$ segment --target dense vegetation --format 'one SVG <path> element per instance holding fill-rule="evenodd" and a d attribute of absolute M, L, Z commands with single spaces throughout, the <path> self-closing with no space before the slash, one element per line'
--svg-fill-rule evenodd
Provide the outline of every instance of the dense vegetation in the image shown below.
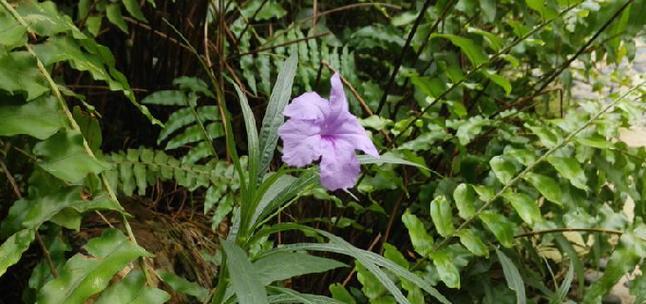
<path fill-rule="evenodd" d="M 600 303 L 623 277 L 630 274 L 629 291 L 635 303 L 646 303 L 646 278 L 637 268 L 646 269 L 646 148 L 629 146 L 619 138 L 621 130 L 642 124 L 646 111 L 644 78 L 630 67 L 643 42 L 646 2 L 629 0 L 440 0 L 436 1 L 246 0 L 175 1 L 95 0 L 66 1 L 0 0 L 0 303 L 408 303 Z M 296 169 L 281 162 L 283 146 L 278 133 L 289 101 L 310 90 L 327 97 L 333 73 L 340 73 L 350 107 L 379 151 L 380 158 L 358 155 L 362 171 L 354 188 L 329 191 L 320 184 L 318 164 Z"/>

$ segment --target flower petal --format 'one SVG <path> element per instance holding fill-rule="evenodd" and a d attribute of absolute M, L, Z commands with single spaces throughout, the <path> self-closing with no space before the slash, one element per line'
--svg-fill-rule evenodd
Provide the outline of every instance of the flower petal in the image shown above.
<path fill-rule="evenodd" d="M 360 124 L 356 117 L 349 113 L 340 114 L 340 116 L 337 120 L 335 128 L 333 129 L 333 133 L 337 140 L 342 140 L 348 143 L 355 149 L 360 150 L 371 156 L 378 158 L 379 154 L 371 139 L 368 136 L 367 132 Z"/>
<path fill-rule="evenodd" d="M 324 99 L 314 92 L 307 92 L 293 99 L 291 103 L 285 107 L 283 114 L 288 117 L 305 120 L 323 119 L 329 111 L 330 106 L 328 101 Z"/>
<path fill-rule="evenodd" d="M 349 112 L 348 106 L 348 102 L 344 91 L 343 84 L 338 73 L 335 73 L 330 80 L 331 84 L 330 99 L 331 108 L 332 112 L 338 115 L 343 112 Z"/>
<path fill-rule="evenodd" d="M 282 160 L 290 166 L 301 167 L 305 166 L 318 159 L 321 155 L 321 150 L 322 140 L 320 134 L 320 127 L 314 120 L 308 120 L 290 119 L 279 128 L 278 133 L 283 142 L 283 151 Z"/>
<path fill-rule="evenodd" d="M 355 155 L 353 147 L 345 141 L 340 140 L 336 140 L 332 139 L 323 140 L 322 145 L 322 159 L 320 165 L 320 179 L 323 186 L 329 190 L 345 189 L 353 187 L 356 183 L 360 172 L 360 165 Z"/>

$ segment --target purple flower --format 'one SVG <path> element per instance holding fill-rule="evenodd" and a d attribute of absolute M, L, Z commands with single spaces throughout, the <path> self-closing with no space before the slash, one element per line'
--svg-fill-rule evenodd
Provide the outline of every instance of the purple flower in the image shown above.
<path fill-rule="evenodd" d="M 302 167 L 320 159 L 320 176 L 321 184 L 329 190 L 346 189 L 355 185 L 360 171 L 360 166 L 355 154 L 355 150 L 361 150 L 374 157 L 379 157 L 378 152 L 364 129 L 359 123 L 356 117 L 349 112 L 348 104 L 339 75 L 335 73 L 331 79 L 331 89 L 329 101 L 324 99 L 314 92 L 307 92 L 296 98 L 284 109 L 284 115 L 290 118 L 279 129 L 279 134 L 283 142 L 283 153 L 282 160 L 290 166 Z"/>

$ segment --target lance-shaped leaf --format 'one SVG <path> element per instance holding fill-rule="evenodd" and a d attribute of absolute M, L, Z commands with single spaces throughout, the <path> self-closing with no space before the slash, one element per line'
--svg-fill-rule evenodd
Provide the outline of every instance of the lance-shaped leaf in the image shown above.
<path fill-rule="evenodd" d="M 501 251 L 496 249 L 496 253 L 501 264 L 502 265 L 504 274 L 508 287 L 513 290 L 516 294 L 517 304 L 526 304 L 526 299 L 524 282 L 517 268 L 511 260 Z"/>
<path fill-rule="evenodd" d="M 133 243 L 119 231 L 114 229 L 108 229 L 99 237 L 91 240 L 83 247 L 89 255 L 77 254 L 67 261 L 60 273 L 59 277 L 47 283 L 41 290 L 38 296 L 38 303 L 45 304 L 81 304 L 90 297 L 106 288 L 114 275 L 136 258 L 149 255 L 144 249 Z"/>
<path fill-rule="evenodd" d="M 510 203 L 524 222 L 525 222 L 531 226 L 542 221 L 540 210 L 536 201 L 526 194 L 508 191 L 502 194 L 504 199 Z"/>
<path fill-rule="evenodd" d="M 145 286 L 145 277 L 142 272 L 133 270 L 123 279 L 110 287 L 104 291 L 94 304 L 112 304 L 116 303 L 123 304 L 159 304 L 164 303 L 170 299 L 170 296 L 164 291 L 160 289 Z"/>
<path fill-rule="evenodd" d="M 450 34 L 433 34 L 432 38 L 436 37 L 443 38 L 450 40 L 452 44 L 458 46 L 467 57 L 471 63 L 475 66 L 486 63 L 488 59 L 487 55 L 482 48 L 472 40 L 467 38 L 454 35 Z"/>
<path fill-rule="evenodd" d="M 254 267 L 249 260 L 246 253 L 238 246 L 233 242 L 226 240 L 222 240 L 222 248 L 226 256 L 226 265 L 231 277 L 231 285 L 235 293 L 240 304 L 262 304 L 269 303 L 265 289 L 258 276 Z"/>
<path fill-rule="evenodd" d="M 259 135 L 260 147 L 260 169 L 259 173 L 261 176 L 266 172 L 273 157 L 276 147 L 278 139 L 278 129 L 284 121 L 283 111 L 291 96 L 293 81 L 295 75 L 298 59 L 297 55 L 292 55 L 284 62 L 283 66 L 278 75 L 263 119 Z"/>
<path fill-rule="evenodd" d="M 25 229 L 16 233 L 7 239 L 0 247 L 0 277 L 6 272 L 7 268 L 13 265 L 19 261 L 22 255 L 29 247 L 31 243 L 35 237 L 35 231 L 31 229 Z"/>
<path fill-rule="evenodd" d="M 586 191 L 589 189 L 587 185 L 587 178 L 583 170 L 579 164 L 575 159 L 562 157 L 551 156 L 547 158 L 547 159 L 550 164 L 564 177 L 574 186 L 578 188 Z"/>
<path fill-rule="evenodd" d="M 479 216 L 487 228 L 493 233 L 496 238 L 503 246 L 508 248 L 512 247 L 513 243 L 513 226 L 505 217 L 498 213 L 491 211 L 483 211 Z"/>
<path fill-rule="evenodd" d="M 346 267 L 347 265 L 332 259 L 314 256 L 302 253 L 290 252 L 279 252 L 265 257 L 253 263 L 253 265 L 259 277 L 262 284 L 267 285 L 272 282 L 279 281 L 307 274 L 324 272 L 341 267 Z"/>

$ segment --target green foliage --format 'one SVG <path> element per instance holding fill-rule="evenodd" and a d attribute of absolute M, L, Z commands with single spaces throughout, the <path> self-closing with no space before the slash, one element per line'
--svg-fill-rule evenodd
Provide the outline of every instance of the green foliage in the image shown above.
<path fill-rule="evenodd" d="M 22 300 L 27 303 L 163 303 L 171 299 L 162 287 L 211 303 L 428 303 L 568 302 L 599 303 L 621 277 L 643 264 L 645 255 L 646 149 L 622 143 L 620 133 L 644 123 L 644 83 L 627 68 L 636 56 L 644 30 L 644 1 L 435 1 L 426 8 L 421 1 L 361 2 L 256 0 L 200 3 L 82 0 L 77 3 L 0 0 L 0 160 L 4 187 L 0 231 L 0 275 L 35 264 Z M 293 97 L 306 91 L 326 92 L 328 78 L 336 69 L 347 83 L 350 108 L 368 130 L 382 157 L 357 156 L 364 172 L 356 188 L 329 194 L 318 186 L 317 169 L 281 167 L 276 153 L 283 109 Z M 221 251 L 211 259 L 218 269 L 212 286 L 201 286 L 169 272 L 156 273 L 143 258 L 151 256 L 137 244 L 129 224 L 129 215 L 116 196 L 145 196 L 157 182 L 173 183 L 186 193 L 192 209 L 201 206 L 213 229 L 223 228 Z M 139 105 L 126 77 L 118 68 L 137 73 L 141 58 L 168 74 L 154 79 L 174 79 L 172 88 L 150 92 Z M 109 227 L 79 250 L 75 235 L 87 235 L 85 213 L 109 212 L 121 219 L 125 233 Z M 134 126 L 149 136 L 154 124 L 161 127 L 155 140 L 129 137 L 130 115 L 144 115 L 152 124 Z M 583 274 L 607 260 L 600 278 L 586 287 Z M 631 293 L 643 301 L 644 275 L 631 282 Z M 305 280 L 312 292 L 324 293 L 328 284 L 332 298 L 297 291 Z M 132 110 L 114 102 L 113 95 L 130 100 Z M 35 262 L 30 246 L 46 253 Z M 166 119 L 164 124 L 153 117 L 146 105 Z M 356 280 L 336 281 L 356 272 Z M 158 274 L 166 285 L 153 284 Z"/>

